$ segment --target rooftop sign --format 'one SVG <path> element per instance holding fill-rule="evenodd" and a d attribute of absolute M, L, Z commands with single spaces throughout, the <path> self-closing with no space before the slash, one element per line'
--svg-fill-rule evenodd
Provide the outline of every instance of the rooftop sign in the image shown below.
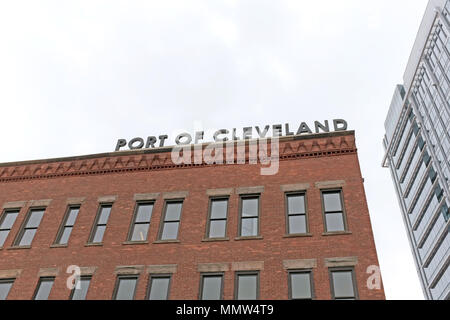
<path fill-rule="evenodd" d="M 334 119 L 332 129 L 328 120 L 323 122 L 315 121 L 314 127 L 310 127 L 307 123 L 303 122 L 299 125 L 297 131 L 292 131 L 294 127 L 291 128 L 289 124 L 281 125 L 267 125 L 263 128 L 258 126 L 252 127 L 246 127 L 242 129 L 242 134 L 238 134 L 235 127 L 231 130 L 225 129 L 221 129 L 216 131 L 211 138 L 216 142 L 221 142 L 243 140 L 249 140 L 255 138 L 261 139 L 270 138 L 269 131 L 271 129 L 272 133 L 271 137 L 277 137 L 319 133 L 323 132 L 327 133 L 331 131 L 346 131 L 348 126 L 346 121 L 342 119 Z M 145 139 L 140 137 L 134 138 L 128 141 L 125 139 L 118 139 L 116 146 L 115 151 L 119 151 L 124 147 L 128 146 L 129 150 L 134 150 L 148 148 L 164 147 L 165 142 L 169 137 L 167 134 L 157 136 L 150 136 Z M 198 131 L 193 135 L 186 133 L 182 133 L 176 136 L 175 143 L 179 146 L 189 145 L 193 143 L 197 144 L 204 140 L 204 131 Z"/>

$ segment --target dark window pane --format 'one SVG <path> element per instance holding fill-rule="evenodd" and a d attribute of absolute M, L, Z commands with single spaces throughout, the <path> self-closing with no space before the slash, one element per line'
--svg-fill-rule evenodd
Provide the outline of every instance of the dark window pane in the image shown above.
<path fill-rule="evenodd" d="M 85 300 L 86 298 L 90 283 L 90 278 L 83 278 L 79 280 L 79 284 L 80 288 L 78 289 L 75 288 L 73 292 L 72 299 L 73 300 Z"/>
<path fill-rule="evenodd" d="M 151 282 L 151 290 L 149 296 L 149 300 L 167 300 L 170 278 L 153 278 Z"/>
<path fill-rule="evenodd" d="M 111 207 L 102 207 L 101 210 L 100 216 L 97 224 L 102 224 L 106 225 L 110 215 L 111 209 Z"/>
<path fill-rule="evenodd" d="M 291 214 L 305 213 L 305 197 L 302 195 L 297 195 L 295 196 L 288 196 L 288 213 Z"/>
<path fill-rule="evenodd" d="M 165 222 L 166 221 L 172 221 L 179 220 L 180 218 L 182 206 L 182 203 L 167 203 L 166 208 Z"/>
<path fill-rule="evenodd" d="M 257 276 L 255 275 L 239 275 L 238 282 L 238 294 L 237 299 L 240 300 L 256 300 L 257 298 Z"/>
<path fill-rule="evenodd" d="M 3 246 L 6 239 L 9 233 L 9 230 L 4 230 L 6 231 L 0 231 L 0 247 L 2 247 Z"/>
<path fill-rule="evenodd" d="M 305 214 L 300 216 L 289 216 L 289 233 L 292 234 L 303 234 L 307 232 L 306 225 L 306 218 Z"/>
<path fill-rule="evenodd" d="M 39 286 L 34 299 L 37 300 L 47 300 L 51 291 L 54 282 L 53 278 L 52 280 L 48 279 L 50 280 L 41 280 Z"/>
<path fill-rule="evenodd" d="M 4 282 L 0 282 L 0 300 L 6 300 L 6 299 L 13 284 L 13 281 L 2 281 Z"/>
<path fill-rule="evenodd" d="M 341 213 L 327 213 L 326 215 L 325 213 L 326 219 L 326 224 L 327 230 L 328 232 L 341 231 L 345 231 L 344 223 L 343 218 L 343 214 Z"/>
<path fill-rule="evenodd" d="M 134 296 L 134 294 L 137 282 L 136 278 L 125 279 L 127 278 L 120 278 L 119 281 L 115 299 L 118 300 L 133 300 Z"/>
<path fill-rule="evenodd" d="M 33 210 L 30 215 L 29 219 L 26 225 L 27 228 L 37 228 L 39 225 L 43 216 L 44 212 L 44 210 Z"/>
<path fill-rule="evenodd" d="M 220 300 L 221 298 L 221 294 L 222 276 L 206 276 L 204 277 L 203 278 L 202 299 L 203 300 Z"/>
<path fill-rule="evenodd" d="M 310 299 L 312 298 L 311 287 L 310 274 L 308 273 L 297 273 L 295 274 L 291 274 L 291 285 L 292 299 Z"/>
<path fill-rule="evenodd" d="M 72 231 L 72 227 L 65 227 L 62 234 L 60 239 L 59 244 L 67 244 L 71 233 Z"/>
<path fill-rule="evenodd" d="M 18 215 L 18 212 L 7 212 L 5 216 L 0 227 L 0 229 L 11 229 Z"/>
<path fill-rule="evenodd" d="M 354 297 L 354 290 L 353 285 L 352 272 L 350 271 L 342 271 L 338 272 L 333 272 L 332 275 L 333 279 L 334 295 L 337 299 L 342 297 L 347 298 Z"/>
<path fill-rule="evenodd" d="M 136 217 L 136 221 L 134 222 L 150 222 L 153 208 L 153 204 L 140 204 L 139 203 Z"/>
<path fill-rule="evenodd" d="M 163 240 L 176 240 L 177 238 L 179 222 L 165 222 L 163 228 L 163 230 L 161 238 Z"/>
<path fill-rule="evenodd" d="M 32 242 L 37 229 L 30 229 L 25 231 L 19 243 L 19 246 L 27 246 L 31 245 Z"/>
<path fill-rule="evenodd" d="M 332 193 L 324 193 L 323 195 L 325 210 L 326 212 L 335 211 L 342 211 L 342 205 L 341 203 L 340 192 L 336 192 Z"/>
<path fill-rule="evenodd" d="M 257 198 L 253 198 L 251 199 L 242 199 L 242 215 L 243 217 L 248 216 L 258 216 L 258 205 L 259 199 Z"/>
<path fill-rule="evenodd" d="M 258 218 L 244 218 L 242 219 L 241 228 L 241 236 L 257 236 L 258 234 Z"/>
<path fill-rule="evenodd" d="M 146 223 L 144 224 L 135 224 L 133 230 L 131 241 L 143 241 L 147 240 L 147 236 L 149 225 L 150 224 Z"/>
<path fill-rule="evenodd" d="M 94 243 L 98 243 L 102 242 L 105 230 L 106 230 L 106 226 L 98 226 L 96 229 L 96 231 L 92 242 Z"/>
<path fill-rule="evenodd" d="M 213 200 L 211 206 L 211 219 L 225 219 L 227 216 L 227 212 L 228 200 Z"/>
<path fill-rule="evenodd" d="M 221 238 L 225 237 L 226 224 L 226 220 L 212 220 L 211 222 L 210 220 L 210 225 L 209 238 Z"/>
<path fill-rule="evenodd" d="M 73 226 L 75 223 L 79 210 L 78 208 L 72 208 L 74 209 L 70 209 L 70 210 L 67 221 L 66 221 L 65 225 L 68 226 Z"/>

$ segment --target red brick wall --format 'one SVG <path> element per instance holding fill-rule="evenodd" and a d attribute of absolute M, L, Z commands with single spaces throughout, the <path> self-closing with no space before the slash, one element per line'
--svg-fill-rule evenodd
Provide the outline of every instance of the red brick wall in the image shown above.
<path fill-rule="evenodd" d="M 323 259 L 335 257 L 358 257 L 358 262 L 355 269 L 359 299 L 384 299 L 384 290 L 369 290 L 365 284 L 369 275 L 365 272 L 368 266 L 378 264 L 361 173 L 356 152 L 350 152 L 345 154 L 301 157 L 281 161 L 278 175 L 260 176 L 260 165 L 220 165 L 181 169 L 149 170 L 74 176 L 64 176 L 0 182 L 0 208 L 5 202 L 29 200 L 53 199 L 45 212 L 43 219 L 30 249 L 10 249 L 29 208 L 23 207 L 0 253 L 0 270 L 22 269 L 9 294 L 8 299 L 31 299 L 37 284 L 39 269 L 55 267 L 60 269 L 49 299 L 68 299 L 70 292 L 66 287 L 67 276 L 66 269 L 70 264 L 84 267 L 97 266 L 97 270 L 92 279 L 87 299 L 111 299 L 116 279 L 114 271 L 117 266 L 178 264 L 178 268 L 172 279 L 170 299 L 198 299 L 200 275 L 196 267 L 200 263 L 251 261 L 264 261 L 264 270 L 260 270 L 260 299 L 288 299 L 287 273 L 283 266 L 282 260 L 301 259 L 317 259 L 317 266 L 314 270 L 314 286 L 317 299 L 331 299 L 329 275 Z M 265 186 L 261 198 L 260 232 L 263 239 L 240 241 L 235 240 L 238 234 L 238 210 L 239 196 L 235 192 L 230 196 L 227 235 L 230 241 L 212 242 L 203 242 L 207 220 L 208 202 L 207 189 Z M 184 202 L 179 233 L 179 243 L 153 244 L 157 238 L 164 201 L 160 195 L 155 204 L 149 231 L 149 244 L 124 245 L 132 219 L 135 202 L 132 197 L 137 193 L 162 193 L 172 191 L 189 191 Z M 323 236 L 324 228 L 320 192 L 314 183 L 332 180 L 346 180 L 342 189 L 350 235 Z M 285 238 L 286 230 L 284 195 L 279 186 L 298 183 L 310 183 L 307 193 L 309 228 L 312 237 Z M 118 195 L 113 206 L 102 246 L 85 247 L 98 209 L 98 196 Z M 67 248 L 50 248 L 54 241 L 67 207 L 67 197 L 87 197 L 82 205 Z M 232 299 L 234 292 L 234 270 L 225 272 L 224 299 Z M 135 299 L 144 299 L 148 282 L 148 275 L 144 270 L 140 276 Z"/>

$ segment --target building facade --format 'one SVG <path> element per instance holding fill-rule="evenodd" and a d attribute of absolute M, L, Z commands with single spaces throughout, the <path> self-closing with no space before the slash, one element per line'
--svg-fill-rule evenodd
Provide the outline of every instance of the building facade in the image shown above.
<path fill-rule="evenodd" d="M 337 132 L 281 137 L 278 151 L 269 156 L 279 158 L 278 174 L 260 175 L 261 164 L 252 163 L 248 147 L 245 151 L 245 164 L 174 164 L 171 157 L 172 147 L 125 151 L 76 157 L 0 164 L 0 299 L 172 299 L 176 300 L 217 299 L 274 299 L 385 299 L 353 131 Z M 72 279 L 79 286 L 71 290 Z"/>
<path fill-rule="evenodd" d="M 450 0 L 434 0 L 429 2 L 404 76 L 404 84 L 396 87 L 385 125 L 386 133 L 384 139 L 386 153 L 383 166 L 389 166 L 396 189 L 403 217 L 426 299 L 450 299 L 450 255 L 449 214 L 450 200 L 449 184 L 450 172 Z"/>

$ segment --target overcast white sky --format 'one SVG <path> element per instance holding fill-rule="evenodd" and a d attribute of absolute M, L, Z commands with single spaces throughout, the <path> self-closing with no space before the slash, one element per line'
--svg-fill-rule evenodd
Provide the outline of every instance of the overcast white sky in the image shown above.
<path fill-rule="evenodd" d="M 356 134 L 361 165 L 387 299 L 423 299 L 422 293 L 389 171 L 382 168 L 384 122 L 395 86 L 402 78 L 427 1 L 423 0 L 333 0 L 311 1 L 289 0 L 266 1 L 262 0 L 146 1 L 24 1 L 0 0 L 0 131 L 1 141 L 0 162 L 78 155 L 113 151 L 118 138 L 143 137 L 167 133 L 171 136 L 203 125 L 204 129 L 241 128 L 245 126 L 288 123 L 295 127 L 303 121 L 346 119 Z"/>

